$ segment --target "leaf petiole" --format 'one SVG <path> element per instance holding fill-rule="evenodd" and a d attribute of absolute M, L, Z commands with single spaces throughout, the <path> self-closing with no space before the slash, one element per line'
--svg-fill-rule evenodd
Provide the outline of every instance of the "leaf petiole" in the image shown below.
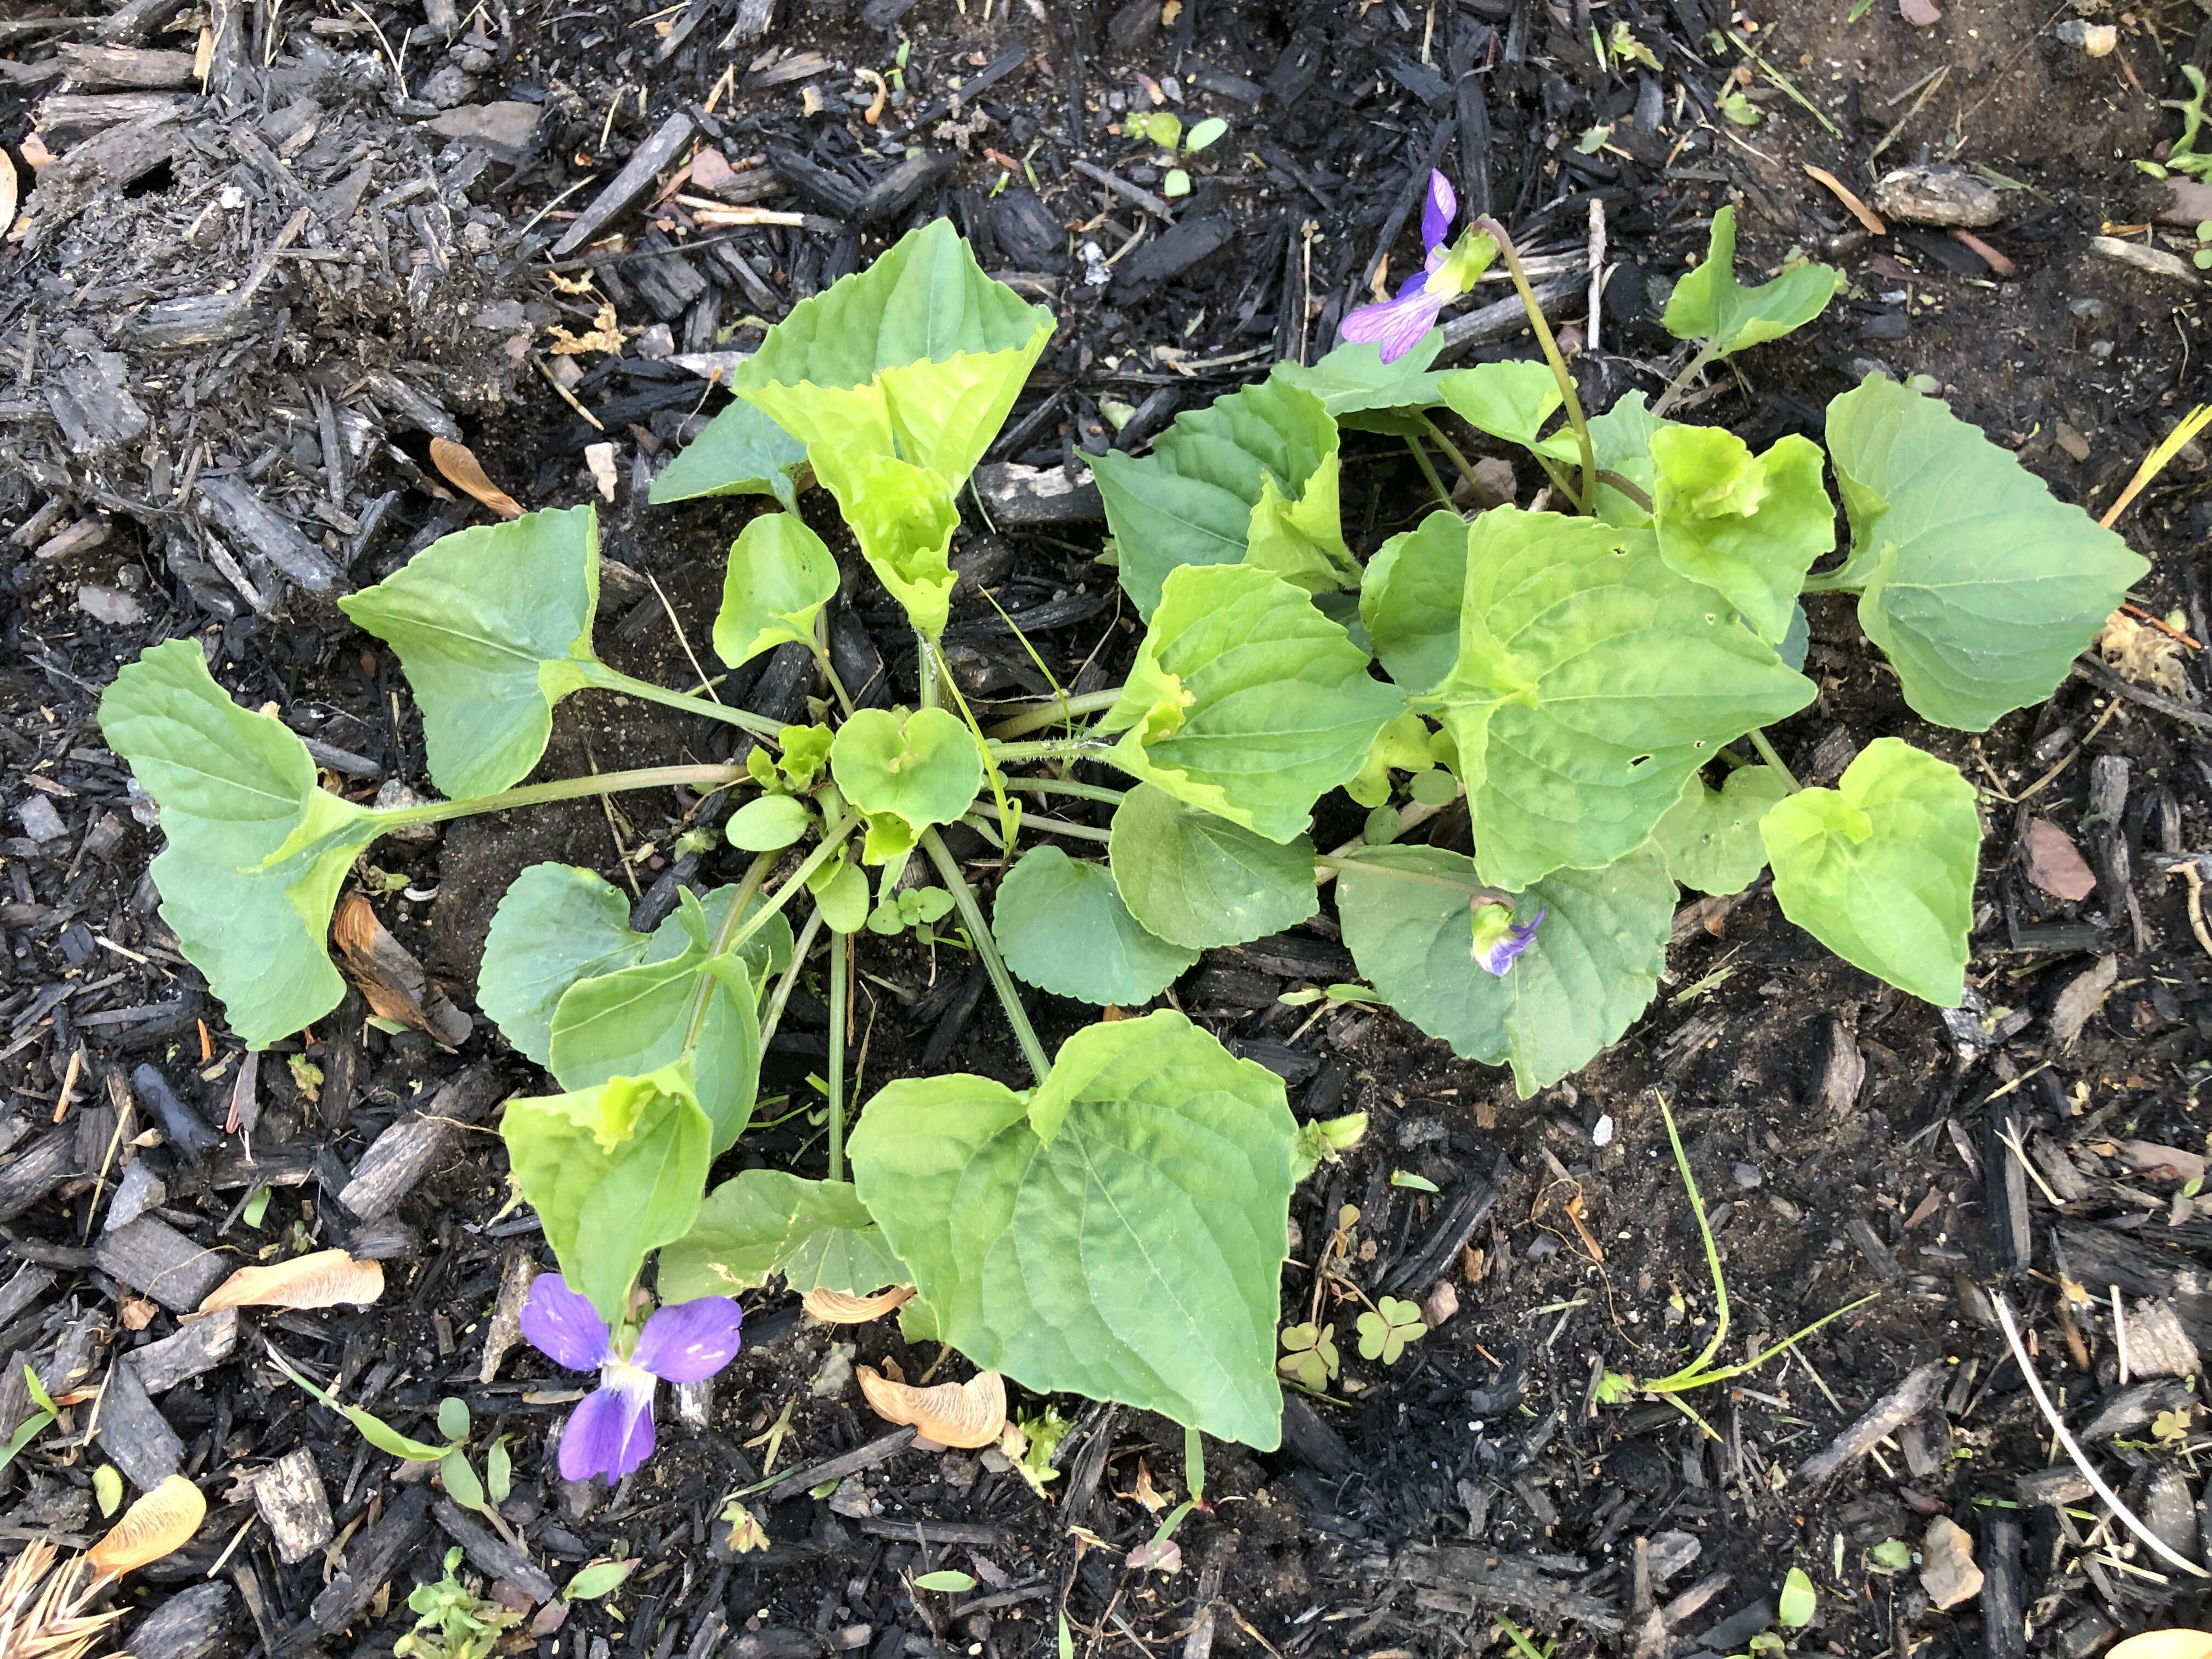
<path fill-rule="evenodd" d="M 744 767 L 720 764 L 690 764 L 588 775 L 520 787 L 485 796 L 428 803 L 420 806 L 374 812 L 380 834 L 392 828 L 433 823 L 506 810 L 633 790 L 672 787 L 690 787 L 705 793 L 747 781 Z"/>
<path fill-rule="evenodd" d="M 1402 441 L 1443 507 L 1448 511 L 1455 510 L 1449 491 L 1443 483 L 1432 462 L 1414 435 L 1408 434 Z"/>
<path fill-rule="evenodd" d="M 784 722 L 707 699 L 677 691 L 619 672 L 594 659 L 575 664 L 586 686 L 626 694 L 643 701 L 732 724 L 779 748 Z"/>
<path fill-rule="evenodd" d="M 1580 456 L 1581 489 L 1576 503 L 1586 514 L 1595 509 L 1597 468 L 1593 441 L 1575 384 L 1527 277 L 1512 240 L 1500 221 L 1486 216 L 1474 222 L 1477 228 L 1494 240 L 1563 397 L 1567 422 L 1575 434 Z"/>
<path fill-rule="evenodd" d="M 1021 743 L 1008 743 L 994 740 L 988 743 L 988 752 L 994 762 L 1003 764 L 1029 761 L 1088 757 L 1103 757 L 1113 745 L 1100 739 L 1085 736 Z"/>
<path fill-rule="evenodd" d="M 1663 417 L 1697 381 L 1705 368 L 1723 356 L 1718 341 L 1707 341 L 1690 359 L 1684 368 L 1666 387 L 1649 412 L 1654 420 Z"/>
<path fill-rule="evenodd" d="M 1103 713 L 1113 708 L 1120 697 L 1121 688 L 1115 688 L 1059 698 L 990 727 L 985 734 L 988 739 L 1000 741 L 1018 737 L 1086 714 Z"/>
<path fill-rule="evenodd" d="M 1792 793 L 1800 793 L 1802 787 L 1783 761 L 1763 730 L 1755 727 L 1746 735 L 1763 759 L 1783 781 Z"/>
<path fill-rule="evenodd" d="M 781 854 L 779 850 L 761 853 L 755 857 L 735 893 L 710 947 L 709 957 L 719 957 L 729 950 L 729 939 L 740 924 L 745 911 Z M 691 1050 L 698 1044 L 714 981 L 711 975 L 702 973 L 694 993 L 686 1025 L 685 1049 Z"/>
<path fill-rule="evenodd" d="M 828 1099 L 828 1176 L 833 1182 L 844 1179 L 844 1068 L 846 1030 L 850 998 L 849 953 L 853 947 L 852 934 L 831 933 L 829 983 Z"/>
<path fill-rule="evenodd" d="M 924 830 L 921 842 L 950 892 L 1008 1018 L 1008 1021 L 1039 1085 L 1046 1081 L 1051 1064 L 1031 1024 L 970 885 L 935 828 Z"/>

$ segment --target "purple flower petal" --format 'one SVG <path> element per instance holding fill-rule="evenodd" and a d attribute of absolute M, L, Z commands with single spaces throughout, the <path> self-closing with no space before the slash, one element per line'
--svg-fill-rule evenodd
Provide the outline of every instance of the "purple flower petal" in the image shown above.
<path fill-rule="evenodd" d="M 1534 917 L 1526 924 L 1514 923 L 1508 927 L 1504 935 L 1476 952 L 1475 961 L 1492 975 L 1502 977 L 1507 974 L 1513 963 L 1532 942 L 1547 912 L 1545 908 L 1540 908 Z"/>
<path fill-rule="evenodd" d="M 1420 272 L 1409 280 L 1396 298 L 1358 308 L 1346 316 L 1340 328 L 1340 339 L 1351 342 L 1373 342 L 1378 344 L 1382 362 L 1391 363 L 1412 350 L 1435 325 L 1443 301 L 1426 292 L 1426 272 Z"/>
<path fill-rule="evenodd" d="M 559 1444 L 559 1468 L 564 1480 L 580 1481 L 600 1474 L 614 1483 L 635 1470 L 651 1455 L 655 1441 L 653 1410 L 653 1379 L 634 1366 L 610 1365 L 605 1382 L 582 1401 L 570 1418 Z"/>
<path fill-rule="evenodd" d="M 1440 171 L 1431 170 L 1423 211 L 1422 232 L 1425 246 L 1434 251 L 1442 245 L 1457 213 L 1456 198 L 1450 183 Z"/>
<path fill-rule="evenodd" d="M 535 1279 L 519 1321 L 523 1335 L 535 1346 L 561 1366 L 575 1370 L 597 1370 L 611 1352 L 610 1331 L 587 1298 L 569 1288 L 558 1273 L 541 1275 Z"/>
<path fill-rule="evenodd" d="M 710 1376 L 729 1364 L 739 1350 L 742 1310 L 733 1299 L 711 1295 L 659 1309 L 647 1320 L 631 1357 L 631 1364 L 672 1383 L 695 1382 Z"/>

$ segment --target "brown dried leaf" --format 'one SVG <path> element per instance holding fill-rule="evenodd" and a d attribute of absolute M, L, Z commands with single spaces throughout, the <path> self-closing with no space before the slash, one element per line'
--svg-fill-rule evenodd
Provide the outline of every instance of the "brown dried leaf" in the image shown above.
<path fill-rule="evenodd" d="M 580 336 L 556 324 L 548 329 L 552 342 L 547 349 L 551 356 L 576 356 L 589 352 L 619 354 L 623 344 L 614 305 L 602 300 L 592 329 Z"/>
<path fill-rule="evenodd" d="M 2185 649 L 2179 639 L 2117 611 L 2110 616 L 2094 641 L 2104 660 L 2131 682 L 2186 701 L 2195 701 L 2185 670 Z"/>
<path fill-rule="evenodd" d="M 206 1500 L 194 1483 L 181 1475 L 171 1474 L 131 1505 L 117 1525 L 90 1550 L 87 1559 L 100 1575 L 112 1579 L 174 1553 L 191 1540 L 206 1516 Z"/>
<path fill-rule="evenodd" d="M 354 1260 L 344 1249 L 333 1249 L 313 1253 L 276 1264 L 241 1267 L 209 1294 L 199 1309 L 203 1313 L 246 1305 L 266 1305 L 294 1310 L 307 1310 L 341 1305 L 368 1306 L 381 1298 L 385 1275 L 379 1261 Z"/>
<path fill-rule="evenodd" d="M 891 1423 L 914 1425 L 923 1436 L 943 1446 L 975 1449 L 997 1442 L 1007 1421 L 1004 1378 L 994 1371 L 984 1371 L 964 1383 L 946 1382 L 925 1389 L 891 1382 L 865 1364 L 857 1372 L 865 1397 L 878 1416 Z"/>
<path fill-rule="evenodd" d="M 895 1287 L 866 1297 L 819 1289 L 804 1293 L 801 1304 L 806 1312 L 828 1324 L 864 1324 L 894 1310 L 916 1294 L 915 1286 Z"/>
<path fill-rule="evenodd" d="M 491 482 L 472 452 L 464 445 L 434 435 L 429 443 L 430 457 L 440 472 L 451 483 L 485 507 L 506 520 L 517 520 L 524 515 L 524 509 L 514 499 Z"/>
<path fill-rule="evenodd" d="M 341 966 L 378 1016 L 424 1032 L 447 1048 L 456 1048 L 470 1036 L 472 1022 L 428 978 L 418 960 L 386 929 L 366 896 L 356 891 L 342 901 L 332 919 L 331 939 Z"/>

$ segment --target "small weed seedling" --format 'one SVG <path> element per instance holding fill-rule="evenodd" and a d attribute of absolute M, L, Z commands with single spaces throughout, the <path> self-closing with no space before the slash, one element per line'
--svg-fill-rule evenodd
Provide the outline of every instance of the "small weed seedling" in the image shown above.
<path fill-rule="evenodd" d="M 730 548 L 710 648 L 730 670 L 788 646 L 819 665 L 818 718 L 787 724 L 611 669 L 592 646 L 601 564 L 590 505 L 452 533 L 340 605 L 405 671 L 437 799 L 380 811 L 325 788 L 301 738 L 220 687 L 198 640 L 168 640 L 121 668 L 100 703 L 105 737 L 161 808 L 162 916 L 250 1048 L 265 1048 L 329 1014 L 346 989 L 326 943 L 338 895 L 386 831 L 624 791 L 653 791 L 685 811 L 681 845 L 725 836 L 738 872 L 638 931 L 625 893 L 589 869 L 541 862 L 513 881 L 491 921 L 477 986 L 482 1010 L 556 1088 L 507 1103 L 500 1133 L 561 1269 L 534 1287 L 525 1333 L 564 1370 L 598 1376 L 561 1436 L 562 1473 L 619 1476 L 646 1456 L 657 1388 L 709 1375 L 738 1352 L 740 1291 L 778 1278 L 796 1293 L 914 1289 L 901 1321 L 1034 1391 L 1112 1399 L 1265 1450 L 1279 1443 L 1283 1384 L 1326 1386 L 1335 1337 L 1316 1304 L 1288 1346 L 1277 1334 L 1294 1187 L 1358 1134 L 1358 1117 L 1300 1125 L 1279 1079 L 1170 1007 L 1085 1025 L 1048 1054 L 1017 983 L 1098 1008 L 1143 1009 L 1211 951 L 1300 926 L 1330 897 L 1358 980 L 1322 992 L 1331 1003 L 1371 996 L 1530 1096 L 1578 1069 L 1628 1030 L 1656 996 L 1680 890 L 1738 893 L 1767 872 L 1784 915 L 1856 966 L 1940 1007 L 1961 1000 L 1981 831 L 1974 790 L 1953 764 L 1895 736 L 1876 737 L 1830 787 L 1801 786 L 1766 731 L 1814 702 L 1802 594 L 1843 592 L 1920 721 L 1969 733 L 2048 696 L 2147 565 L 1936 399 L 1875 373 L 1829 404 L 1822 442 L 1793 433 L 1756 452 L 1732 431 L 1669 417 L 1706 368 L 1811 323 L 1843 278 L 1809 263 L 1744 284 L 1727 207 L 1662 319 L 1693 350 L 1672 386 L 1589 417 L 1502 225 L 1465 225 L 1440 174 L 1423 204 L 1421 268 L 1345 321 L 1339 349 L 1179 416 L 1145 453 L 1089 457 L 1141 635 L 1123 684 L 979 720 L 944 659 L 961 498 L 1055 330 L 1052 315 L 987 276 L 948 221 L 926 225 L 778 321 L 731 377 L 735 399 L 653 481 L 651 500 L 767 496 Z M 903 1077 L 854 1108 L 845 1039 L 870 931 L 942 928 L 984 968 L 1030 1075 Z M 800 978 L 829 945 L 824 1168 L 711 1173 L 754 1125 L 761 1056 Z M 733 758 L 538 780 L 557 703 L 614 694 L 732 726 Z M 914 632 L 916 677 L 893 707 L 855 707 L 830 661 L 825 611 L 846 574 L 799 507 L 813 489 Z M 1437 504 L 1362 557 L 1347 538 L 1339 489 L 1346 430 L 1405 443 Z M 1440 316 L 1500 262 L 1522 299 L 1542 359 L 1437 371 Z M 1471 470 L 1443 417 L 1523 451 L 1550 480 L 1553 509 L 1458 512 L 1437 469 Z M 459 1414 L 434 1445 L 341 1407 L 375 1444 L 441 1468 L 449 1492 L 495 1518 L 504 1448 L 471 1462 Z M 1316 806 L 1339 788 L 1370 813 L 1364 843 L 1326 854 L 1311 839 Z M 1359 1321 L 1362 1350 L 1387 1363 L 1419 1335 L 1410 1304 L 1383 1304 Z M 1671 1400 L 1751 1367 L 1712 1368 L 1727 1320 L 1716 1263 L 1721 1330 L 1692 1366 L 1637 1387 Z M 1127 129 L 1176 161 L 1221 136 L 1154 110 Z M 1018 810 L 1055 794 L 1111 808 L 1103 860 L 1096 829 Z M 1471 852 L 1400 838 L 1453 802 Z M 945 840 L 955 823 L 985 837 L 985 893 Z"/>
<path fill-rule="evenodd" d="M 1710 1437 L 1718 1437 L 1709 1424 L 1680 1397 L 1685 1394 L 1747 1374 L 1827 1324 L 1876 1298 L 1871 1294 L 1832 1312 L 1741 1363 L 1715 1367 L 1712 1363 L 1726 1340 L 1730 1316 L 1727 1285 L 1703 1203 L 1673 1118 L 1663 1097 L 1656 1097 L 1664 1119 L 1672 1151 L 1698 1224 L 1714 1290 L 1716 1313 L 1714 1330 L 1703 1352 L 1693 1361 L 1663 1377 L 1642 1380 L 1608 1370 L 1601 1377 L 1597 1398 L 1603 1403 L 1620 1403 L 1638 1391 L 1665 1401 L 1690 1419 Z"/>
<path fill-rule="evenodd" d="M 419 1585 L 409 1595 L 407 1605 L 418 1620 L 411 1632 L 398 1638 L 392 1648 L 396 1659 L 489 1659 L 504 1632 L 520 1622 L 520 1615 L 480 1593 L 480 1583 L 457 1576 L 464 1552 L 454 1547 L 445 1555 L 443 1577 L 436 1582 Z"/>
<path fill-rule="evenodd" d="M 1130 113 L 1123 118 L 1122 130 L 1129 136 L 1158 149 L 1167 169 L 1161 185 L 1161 195 L 1171 199 L 1188 194 L 1192 184 L 1186 167 L 1176 164 L 1179 157 L 1183 162 L 1216 143 L 1229 131 L 1227 121 L 1213 117 L 1195 123 L 1186 131 L 1180 118 L 1164 108 Z"/>

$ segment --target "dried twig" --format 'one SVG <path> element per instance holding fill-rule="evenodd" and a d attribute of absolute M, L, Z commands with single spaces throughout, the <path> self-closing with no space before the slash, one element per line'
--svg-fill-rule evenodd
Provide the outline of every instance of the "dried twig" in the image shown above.
<path fill-rule="evenodd" d="M 2212 1574 L 2173 1551 L 2127 1507 L 2087 1458 L 2053 1407 L 2021 1339 L 2009 1305 L 2002 1292 L 1991 1289 L 1989 1293 L 1999 1316 L 2005 1337 L 2030 1393 L 2058 1440 L 2081 1473 L 2122 1523 L 2164 1561 L 2197 1578 L 2212 1578 Z"/>

